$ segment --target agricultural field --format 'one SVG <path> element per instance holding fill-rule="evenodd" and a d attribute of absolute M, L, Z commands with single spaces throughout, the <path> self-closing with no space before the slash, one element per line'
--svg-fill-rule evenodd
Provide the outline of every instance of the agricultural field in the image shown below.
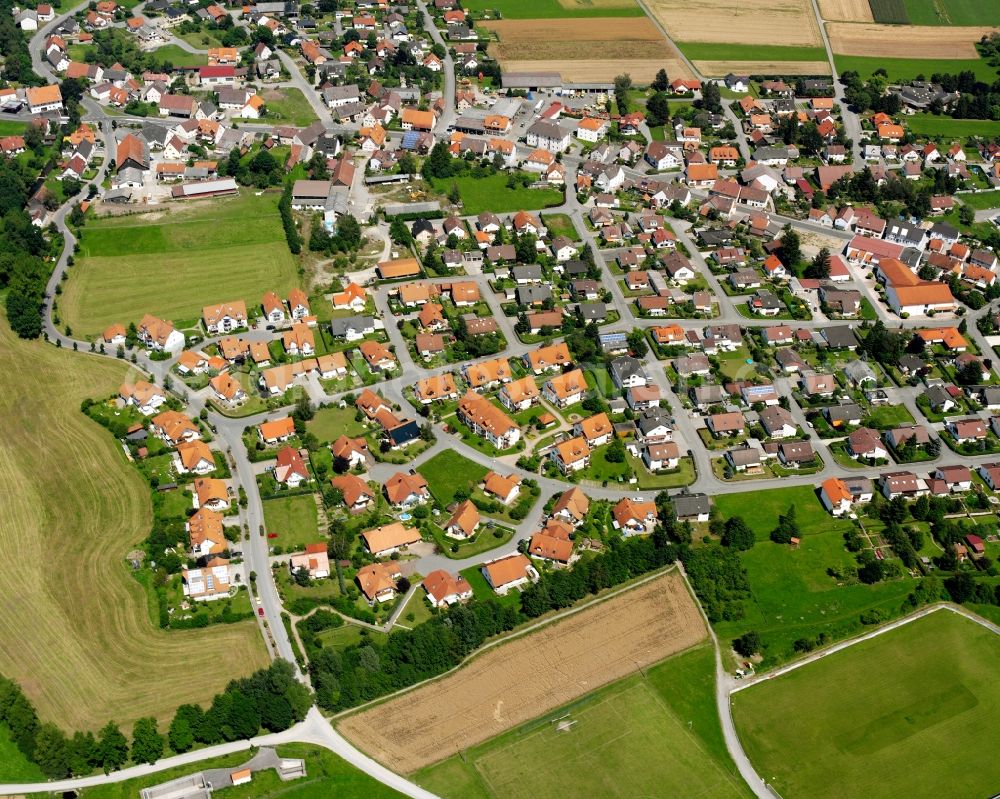
<path fill-rule="evenodd" d="M 922 137 L 947 137 L 949 141 L 975 136 L 990 138 L 1000 136 L 1000 121 L 975 119 L 956 119 L 946 116 L 937 116 L 926 113 L 920 113 L 906 119 L 906 126 L 914 135 Z"/>
<path fill-rule="evenodd" d="M 649 82 L 659 68 L 665 68 L 670 76 L 690 77 L 687 67 L 650 19 L 605 18 L 591 19 L 558 19 L 539 24 L 536 20 L 514 19 L 482 23 L 481 27 L 487 28 L 496 34 L 498 41 L 490 45 L 490 52 L 510 71 L 559 71 L 565 80 L 611 80 L 616 75 L 627 71 L 637 83 Z"/>
<path fill-rule="evenodd" d="M 906 597 L 917 584 L 912 578 L 901 578 L 872 585 L 858 583 L 842 584 L 826 570 L 848 570 L 855 564 L 854 557 L 845 550 L 843 533 L 851 529 L 851 522 L 834 518 L 827 514 L 810 486 L 755 493 L 752 505 L 747 503 L 745 494 L 720 495 L 716 500 L 721 516 L 741 515 L 756 533 L 758 544 L 741 556 L 753 597 L 744 602 L 745 616 L 738 621 L 723 621 L 714 625 L 721 639 L 734 639 L 750 629 L 758 632 L 764 644 L 765 666 L 786 661 L 795 655 L 794 642 L 800 638 L 816 638 L 821 632 L 833 639 L 840 639 L 861 631 L 860 614 L 868 610 L 880 610 L 886 619 L 897 615 Z M 795 504 L 797 522 L 803 534 L 801 545 L 796 550 L 767 540 L 780 514 Z"/>
<path fill-rule="evenodd" d="M 325 799 L 332 796 L 338 799 L 393 799 L 404 796 L 374 779 L 322 747 L 305 744 L 289 744 L 276 747 L 277 755 L 284 758 L 301 758 L 305 760 L 306 777 L 283 783 L 272 770 L 255 773 L 250 784 L 226 788 L 219 794 L 227 799 Z M 248 761 L 252 753 L 244 751 L 186 766 L 177 767 L 151 775 L 83 790 L 79 795 L 85 799 L 134 799 L 142 789 L 204 769 L 232 768 Z"/>
<path fill-rule="evenodd" d="M 600 17 L 643 17 L 643 11 L 635 0 L 470 0 L 461 7 L 469 12 L 507 19 L 546 19 Z"/>
<path fill-rule="evenodd" d="M 368 754 L 409 774 L 561 706 L 593 690 L 694 645 L 705 638 L 704 622 L 681 576 L 672 571 L 628 591 L 482 652 L 461 668 L 433 682 L 344 719 L 337 729 Z"/>
<path fill-rule="evenodd" d="M 322 541 L 318 528 L 318 513 L 315 497 L 311 494 L 306 494 L 267 500 L 263 502 L 265 527 L 269 535 L 277 535 L 268 543 L 281 546 L 285 552 L 293 552 L 303 550 L 306 544 Z"/>
<path fill-rule="evenodd" d="M 860 56 L 835 55 L 835 63 L 838 74 L 846 70 L 856 71 L 864 78 L 868 78 L 878 69 L 885 69 L 891 82 L 908 81 L 921 75 L 929 79 L 932 74 L 945 70 L 952 73 L 969 70 L 974 72 L 979 80 L 990 83 L 997 79 L 997 70 L 980 57 L 949 60 L 945 62 L 920 58 L 887 58 Z"/>
<path fill-rule="evenodd" d="M 704 75 L 721 76 L 733 71 L 740 74 L 829 74 L 830 68 L 824 47 L 765 45 L 745 45 L 732 43 L 698 42 L 685 42 L 677 45 Z"/>
<path fill-rule="evenodd" d="M 873 22 L 871 3 L 868 0 L 819 0 L 820 16 L 826 21 Z"/>
<path fill-rule="evenodd" d="M 600 796 L 612 799 L 641 796 L 682 796 L 742 797 L 750 795 L 727 757 L 714 703 L 714 652 L 705 644 L 595 692 L 472 749 L 416 774 L 417 782 L 445 799 L 553 799 L 566 796 Z"/>
<path fill-rule="evenodd" d="M 991 757 L 970 759 L 969 755 L 999 732 L 1000 688 L 992 677 L 1000 650 L 1000 638 L 972 621 L 943 610 L 731 695 L 734 719 L 747 755 L 785 799 L 860 796 L 878 799 L 893 797 L 992 796 L 1000 779 L 1000 761 Z M 809 753 L 802 757 L 791 757 L 792 752 Z"/>
<path fill-rule="evenodd" d="M 662 24 L 674 42 L 711 42 L 750 45 L 785 45 L 801 47 L 822 47 L 822 40 L 810 0 L 748 0 L 735 6 L 723 0 L 710 0 L 699 5 L 695 14 L 687 0 L 650 0 L 648 7 L 655 18 Z"/>
<path fill-rule="evenodd" d="M 932 26 L 955 26 L 1000 25 L 1000 8 L 996 4 L 977 0 L 871 0 L 871 12 L 875 21 L 881 23 Z"/>
<path fill-rule="evenodd" d="M 912 26 L 902 29 L 892 25 L 831 22 L 826 26 L 833 52 L 838 55 L 863 56 L 881 58 L 910 58 L 917 52 L 921 59 L 932 61 L 938 59 L 945 61 L 959 59 L 978 59 L 978 53 L 974 45 L 984 35 L 993 31 L 988 27 L 972 27 Z M 952 70 L 951 66 L 942 62 L 934 71 Z"/>
<path fill-rule="evenodd" d="M 244 298 L 249 308 L 257 306 L 264 291 L 274 290 L 283 296 L 298 283 L 296 263 L 287 246 L 277 209 L 279 194 L 272 192 L 259 196 L 247 190 L 241 196 L 198 202 L 184 206 L 169 204 L 155 213 L 93 219 L 84 228 L 76 263 L 71 269 L 58 305 L 62 319 L 79 336 L 95 337 L 110 323 L 137 321 L 147 312 L 175 322 L 197 320 L 204 305 Z"/>
<path fill-rule="evenodd" d="M 0 414 L 6 431 L 0 446 L 0 481 L 18 489 L 0 493 L 0 596 L 5 597 L 5 612 L 0 615 L 0 673 L 17 681 L 35 704 L 43 720 L 56 722 L 64 729 L 97 729 L 110 719 L 126 725 L 143 715 L 168 718 L 180 703 L 208 701 L 232 679 L 267 664 L 265 649 L 255 624 L 249 621 L 205 630 L 167 631 L 155 627 L 148 593 L 130 574 L 124 558 L 147 535 L 152 518 L 148 488 L 137 471 L 129 466 L 109 433 L 79 412 L 82 399 L 111 395 L 131 373 L 126 364 L 61 351 L 43 343 L 18 340 L 5 323 L 0 324 Z"/>

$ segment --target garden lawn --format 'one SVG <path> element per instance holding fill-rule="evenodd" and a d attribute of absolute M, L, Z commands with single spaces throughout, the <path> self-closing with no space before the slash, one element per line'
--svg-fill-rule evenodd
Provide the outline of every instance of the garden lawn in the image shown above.
<path fill-rule="evenodd" d="M 850 528 L 850 523 L 835 518 L 825 511 L 812 486 L 798 486 L 789 488 L 755 492 L 752 496 L 746 493 L 725 493 L 714 498 L 721 517 L 741 516 L 754 530 L 758 541 L 766 541 L 777 524 L 779 514 L 785 513 L 791 505 L 795 505 L 798 525 L 806 535 L 834 531 L 842 532 Z"/>
<path fill-rule="evenodd" d="M 997 78 L 997 69 L 991 66 L 983 59 L 930 60 L 917 58 L 909 59 L 835 55 L 835 64 L 838 74 L 847 70 L 856 71 L 864 78 L 869 78 L 879 67 L 887 70 L 889 82 L 909 81 L 923 74 L 928 81 L 932 74 L 944 71 L 954 74 L 967 70 L 973 71 L 979 80 L 992 84 Z M 907 118 L 907 125 L 911 125 L 914 118 Z"/>
<path fill-rule="evenodd" d="M 365 433 L 365 426 L 354 419 L 357 412 L 355 407 L 349 405 L 343 409 L 336 407 L 328 407 L 317 410 L 313 419 L 307 422 L 307 430 L 315 435 L 320 442 L 333 442 L 342 435 L 353 437 L 360 437 Z"/>
<path fill-rule="evenodd" d="M 302 551 L 306 544 L 318 542 L 322 540 L 318 530 L 318 512 L 313 494 L 306 494 L 263 501 L 265 526 L 268 536 L 277 533 L 277 537 L 267 540 L 269 544 L 282 547 L 285 552 Z"/>
<path fill-rule="evenodd" d="M 155 49 L 152 54 L 162 61 L 169 61 L 174 67 L 190 67 L 207 65 L 207 54 L 197 54 L 187 51 L 175 44 L 168 44 Z"/>
<path fill-rule="evenodd" d="M 520 592 L 515 589 L 502 596 L 496 594 L 490 586 L 482 572 L 480 566 L 476 565 L 459 571 L 461 575 L 468 581 L 473 591 L 475 599 L 482 601 L 491 599 L 502 605 L 520 608 Z"/>
<path fill-rule="evenodd" d="M 864 420 L 864 425 L 878 429 L 886 429 L 915 423 L 912 415 L 905 405 L 884 405 L 871 408 Z"/>
<path fill-rule="evenodd" d="M 252 783 L 223 789 L 220 794 L 228 799 L 327 799 L 334 796 L 338 799 L 393 799 L 404 796 L 379 782 L 322 747 L 303 744 L 288 744 L 277 747 L 278 756 L 284 758 L 301 758 L 305 760 L 306 777 L 288 782 L 281 781 L 273 769 L 253 773 Z M 251 752 L 245 751 L 190 766 L 182 766 L 145 777 L 84 790 L 80 795 L 86 799 L 131 799 L 139 794 L 141 789 L 190 774 L 196 769 L 229 768 L 240 765 L 250 759 Z"/>
<path fill-rule="evenodd" d="M 1000 135 L 1000 121 L 973 119 L 956 119 L 944 115 L 938 116 L 928 113 L 921 113 L 906 118 L 905 124 L 909 131 L 917 136 L 930 137 L 946 137 L 950 140 L 955 139 L 963 139 L 970 136 L 993 137 Z M 996 73 L 992 79 L 997 80 Z"/>
<path fill-rule="evenodd" d="M 485 467 L 466 458 L 453 450 L 444 450 L 423 463 L 417 470 L 428 482 L 428 487 L 435 500 L 444 508 L 455 502 L 455 493 L 466 488 L 471 495 L 472 490 L 483 478 L 489 470 Z"/>
<path fill-rule="evenodd" d="M 448 193 L 453 183 L 458 185 L 464 215 L 476 215 L 484 211 L 492 211 L 498 213 L 507 213 L 522 210 L 537 210 L 562 204 L 564 200 L 563 190 L 549 188 L 543 189 L 525 188 L 519 185 L 513 189 L 506 187 L 508 174 L 502 172 L 485 178 L 477 178 L 467 175 L 435 181 L 435 189 L 444 194 Z"/>
<path fill-rule="evenodd" d="M 677 46 L 688 59 L 710 61 L 826 61 L 826 50 L 822 47 L 769 45 L 748 45 L 733 43 L 678 42 Z"/>
<path fill-rule="evenodd" d="M 268 123 L 273 122 L 305 127 L 317 120 L 316 113 L 300 89 L 292 87 L 286 87 L 278 89 L 267 89 L 262 93 L 266 104 L 266 119 Z"/>
<path fill-rule="evenodd" d="M 283 297 L 298 283 L 296 263 L 287 247 L 277 210 L 278 194 L 273 192 L 258 196 L 247 190 L 241 196 L 194 203 L 174 212 L 100 219 L 89 222 L 84 229 L 76 264 L 71 268 L 58 306 L 63 320 L 80 336 L 96 337 L 109 323 L 138 321 L 147 312 L 169 320 L 200 318 L 203 306 L 238 299 L 245 300 L 249 309 L 257 307 L 264 292 L 273 290 Z"/>
<path fill-rule="evenodd" d="M 218 39 L 213 31 L 207 30 L 174 34 L 197 49 L 202 49 L 206 50 L 211 47 L 218 47 L 222 46 L 222 42 Z"/>
<path fill-rule="evenodd" d="M 644 674 L 626 678 L 447 760 L 416 773 L 417 782 L 445 799 L 559 799 L 571 796 L 600 796 L 608 799 L 661 796 L 743 797 L 751 795 L 731 764 L 724 746 L 714 702 L 713 656 L 711 647 L 700 646 L 646 670 Z M 569 731 L 558 731 L 556 720 L 564 718 L 573 722 Z"/>
<path fill-rule="evenodd" d="M 575 242 L 580 241 L 580 238 L 569 216 L 561 213 L 553 214 L 542 214 L 542 221 L 549 233 L 553 238 L 561 235 L 566 237 Z"/>
<path fill-rule="evenodd" d="M 169 719 L 179 703 L 207 702 L 231 680 L 248 674 L 268 662 L 257 624 L 248 621 L 207 630 L 169 631 L 157 628 L 151 619 L 148 593 L 132 575 L 124 559 L 148 534 L 152 521 L 150 488 L 123 456 L 119 445 L 106 430 L 80 412 L 82 399 L 109 397 L 129 375 L 127 364 L 17 339 L 0 319 L 0 411 L 5 434 L 0 442 L 0 481 L 18 489 L 0 492 L 0 595 L 5 598 L 5 612 L 0 615 L 0 673 L 20 683 L 44 720 L 57 722 L 63 730 L 96 730 L 111 719 L 125 726 L 143 715 Z"/>
<path fill-rule="evenodd" d="M 991 676 L 1000 653 L 1000 640 L 994 633 L 947 611 L 939 612 L 732 695 L 733 718 L 748 756 L 785 799 L 863 796 L 878 799 L 893 797 L 991 796 L 1000 782 L 1000 760 L 990 757 L 968 758 L 999 732 L 1000 686 Z M 807 757 L 790 757 L 791 752 L 809 753 Z"/>
<path fill-rule="evenodd" d="M 19 135 L 23 134 L 27 126 L 27 123 L 9 120 L 0 120 L 0 136 Z"/>
<path fill-rule="evenodd" d="M 489 13 L 497 9 L 505 19 L 530 19 L 592 17 L 640 17 L 644 15 L 643 10 L 632 0 L 592 0 L 588 2 L 581 2 L 553 0 L 470 0 L 462 5 L 466 11 L 478 13 Z"/>

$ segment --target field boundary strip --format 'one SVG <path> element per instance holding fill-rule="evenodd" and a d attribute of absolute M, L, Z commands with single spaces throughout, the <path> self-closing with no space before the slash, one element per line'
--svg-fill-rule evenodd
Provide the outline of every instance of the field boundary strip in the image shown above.
<path fill-rule="evenodd" d="M 634 582 L 561 613 L 534 623 L 522 629 L 498 637 L 471 653 L 457 665 L 447 671 L 363 704 L 332 715 L 328 717 L 331 721 L 342 720 L 384 703 L 400 696 L 411 692 L 418 688 L 443 679 L 466 666 L 482 654 L 499 645 L 510 642 L 557 621 L 563 620 L 596 605 L 604 602 L 677 570 L 676 563 L 650 574 Z M 695 598 L 696 605 L 700 608 Z"/>
<path fill-rule="evenodd" d="M 746 681 L 741 681 L 729 691 L 730 696 L 758 684 L 784 675 L 862 642 L 870 640 L 943 610 L 962 616 L 1000 636 L 1000 627 L 984 618 L 965 609 L 948 603 L 940 603 L 922 609 L 882 626 L 877 629 L 837 643 L 822 651 L 813 653 L 799 660 Z"/>

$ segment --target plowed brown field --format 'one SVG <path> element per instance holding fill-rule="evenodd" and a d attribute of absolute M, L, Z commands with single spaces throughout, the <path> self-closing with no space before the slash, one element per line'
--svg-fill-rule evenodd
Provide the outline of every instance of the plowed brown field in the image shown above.
<path fill-rule="evenodd" d="M 448 676 L 345 719 L 338 726 L 339 731 L 370 755 L 405 774 L 438 761 L 576 698 L 699 642 L 707 635 L 704 622 L 680 575 L 673 571 L 631 590 L 491 649 Z"/>
<path fill-rule="evenodd" d="M 895 58 L 946 59 L 974 59 L 979 57 L 974 45 L 983 35 L 991 33 L 996 29 L 985 27 L 903 26 L 872 24 L 829 23 L 827 29 L 833 51 L 841 55 L 848 55 Z"/>

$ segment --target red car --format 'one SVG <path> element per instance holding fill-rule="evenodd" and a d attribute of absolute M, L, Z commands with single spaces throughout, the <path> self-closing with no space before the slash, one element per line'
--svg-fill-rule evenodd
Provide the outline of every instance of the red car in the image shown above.
<path fill-rule="evenodd" d="M 258 615 L 261 617 L 265 616 L 264 615 L 264 610 L 261 606 L 259 609 L 258 607 Z"/>

